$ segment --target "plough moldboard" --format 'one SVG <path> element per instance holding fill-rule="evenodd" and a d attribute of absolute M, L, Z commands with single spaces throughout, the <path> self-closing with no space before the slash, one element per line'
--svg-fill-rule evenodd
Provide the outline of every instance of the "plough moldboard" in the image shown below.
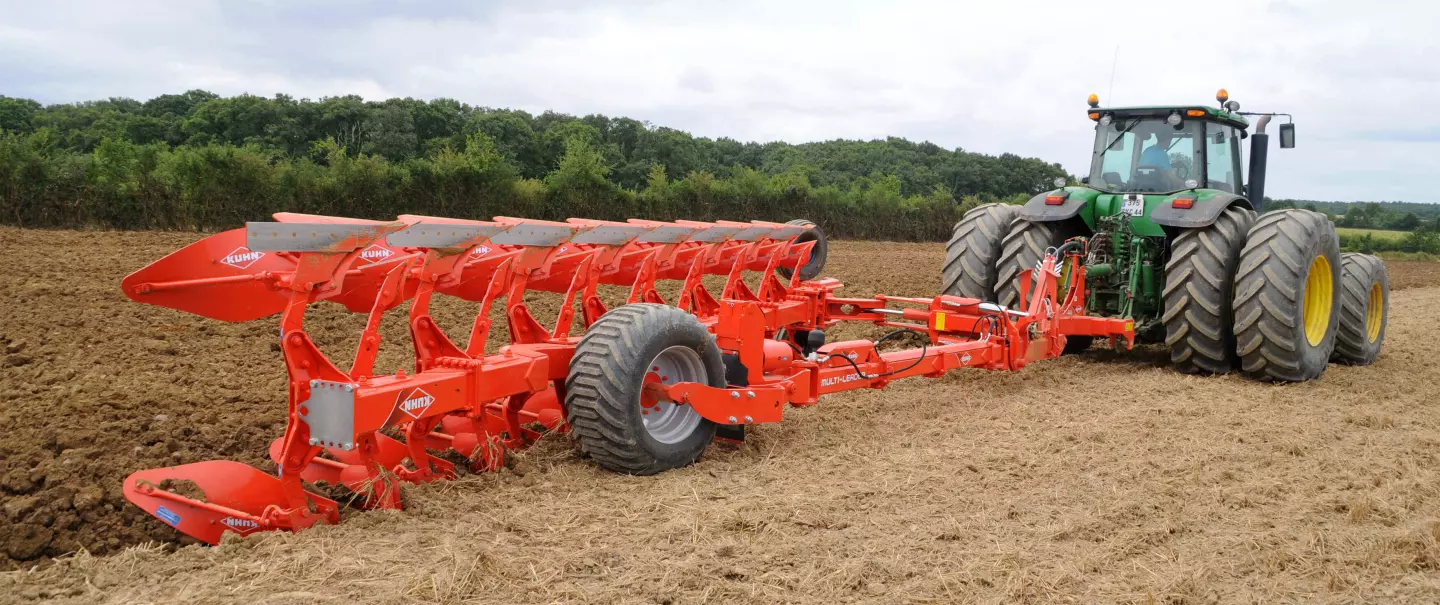
<path fill-rule="evenodd" d="M 1009 371 L 1062 353 L 1068 336 L 1106 337 L 1126 348 L 1134 342 L 1133 322 L 1084 315 L 1085 286 L 1079 248 L 1061 245 L 1020 281 L 1027 295 L 1012 309 L 970 298 L 838 297 L 839 281 L 817 278 L 824 262 L 825 235 L 811 223 L 568 220 L 556 222 L 501 217 L 478 221 L 407 215 L 390 222 L 282 213 L 274 219 L 207 237 L 128 276 L 121 285 L 131 299 L 235 323 L 280 314 L 280 342 L 289 381 L 287 429 L 269 448 L 278 476 L 232 461 L 207 461 L 135 472 L 124 481 L 126 499 L 182 532 L 213 544 L 225 533 L 291 530 L 338 521 L 339 503 L 306 489 L 307 482 L 345 486 L 367 507 L 399 508 L 399 485 L 454 478 L 455 464 L 436 453 L 458 451 L 473 473 L 499 469 L 507 451 L 520 450 L 548 431 L 566 432 L 599 465 L 622 473 L 649 474 L 693 463 L 716 435 L 743 436 L 744 425 L 780 421 L 786 407 L 813 405 L 822 394 L 883 386 L 905 376 L 936 376 L 960 366 Z M 309 304 L 328 300 L 369 316 L 351 367 L 343 371 L 315 346 L 302 324 Z M 407 301 L 415 371 L 375 375 L 381 316 Z M 842 321 L 865 322 L 920 334 L 927 342 L 917 349 L 879 352 L 875 341 L 825 342 L 823 330 Z M 463 348 L 432 321 L 428 306 L 436 293 L 480 303 Z M 551 325 L 542 324 L 524 303 L 526 291 L 562 292 L 564 303 Z M 508 343 L 488 354 L 491 308 L 503 303 Z M 601 284 L 629 286 L 628 304 L 609 310 L 596 293 Z M 682 281 L 678 297 L 667 303 L 655 288 L 658 280 Z M 702 277 L 725 275 L 723 289 L 711 293 Z M 746 272 L 760 272 L 758 290 L 746 285 Z M 578 319 L 583 336 L 570 335 Z M 1071 269 L 1061 288 L 1062 265 Z"/>

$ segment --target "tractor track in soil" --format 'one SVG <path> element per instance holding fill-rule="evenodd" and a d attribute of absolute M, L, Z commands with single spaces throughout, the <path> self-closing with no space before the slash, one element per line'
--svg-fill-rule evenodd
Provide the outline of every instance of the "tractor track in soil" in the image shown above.
<path fill-rule="evenodd" d="M 504 472 L 406 489 L 411 508 L 401 512 L 347 512 L 345 523 L 293 535 L 266 535 L 211 548 L 185 545 L 172 530 L 122 500 L 120 481 L 133 470 L 220 457 L 272 469 L 265 448 L 283 430 L 284 380 L 273 319 L 233 325 L 130 302 L 117 287 L 122 276 L 200 237 L 196 234 L 2 230 L 0 240 L 0 444 L 0 572 L 0 602 L 291 602 L 295 601 L 696 602 L 707 599 L 772 602 L 927 601 L 1048 602 L 1072 595 L 1078 602 L 1437 601 L 1440 591 L 1440 334 L 1428 313 L 1440 305 L 1440 263 L 1388 261 L 1393 293 L 1391 326 L 1380 362 L 1365 368 L 1333 366 L 1315 383 L 1270 386 L 1235 376 L 1200 378 L 1176 374 L 1159 348 L 1118 356 L 1102 350 L 1038 364 L 1018 373 L 955 372 L 939 380 L 908 379 L 886 389 L 828 397 L 813 409 L 792 410 L 783 424 L 756 428 L 744 446 L 717 446 L 696 466 L 653 477 L 614 476 L 583 460 L 564 439 L 547 439 Z M 929 296 L 938 288 L 944 244 L 833 242 L 826 274 L 846 282 L 845 295 Z M 306 322 L 321 348 L 345 364 L 365 318 L 322 304 Z M 401 316 L 391 312 L 377 369 L 392 372 L 410 359 Z M 474 305 L 437 296 L 434 316 L 457 334 Z M 876 335 L 862 326 L 833 331 L 832 340 Z M 537 297 L 536 315 L 554 314 L 555 301 Z"/>

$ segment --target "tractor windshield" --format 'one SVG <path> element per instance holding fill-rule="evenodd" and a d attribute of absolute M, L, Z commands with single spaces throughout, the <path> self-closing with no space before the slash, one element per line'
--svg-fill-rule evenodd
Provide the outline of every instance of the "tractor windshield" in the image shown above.
<path fill-rule="evenodd" d="M 1176 127 L 1157 117 L 1130 119 L 1115 119 L 1109 124 L 1098 124 L 1089 183 L 1095 189 L 1116 193 L 1170 193 L 1193 187 L 1186 184 L 1188 180 L 1204 181 L 1197 167 L 1197 146 L 1203 139 L 1203 121 L 1187 120 Z"/>

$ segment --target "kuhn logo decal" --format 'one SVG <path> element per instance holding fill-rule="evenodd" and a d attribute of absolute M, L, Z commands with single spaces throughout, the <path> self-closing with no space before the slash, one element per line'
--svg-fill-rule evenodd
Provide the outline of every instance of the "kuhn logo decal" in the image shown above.
<path fill-rule="evenodd" d="M 862 379 L 858 373 L 851 373 L 843 376 L 827 378 L 821 380 L 819 384 L 823 387 L 827 387 L 859 380 Z"/>
<path fill-rule="evenodd" d="M 399 402 L 397 406 L 400 410 L 417 419 L 421 417 L 424 413 L 434 402 L 435 398 L 421 389 L 415 389 L 407 393 L 403 391 L 399 397 Z"/>
<path fill-rule="evenodd" d="M 243 536 L 258 530 L 259 526 L 256 521 L 231 517 L 226 517 L 220 522 L 233 531 Z"/>
<path fill-rule="evenodd" d="M 374 264 L 389 258 L 395 254 L 394 251 L 378 244 L 374 244 L 362 251 L 359 257 L 368 264 Z"/>
<path fill-rule="evenodd" d="M 492 249 L 484 245 L 473 248 L 472 253 L 471 253 L 473 257 L 481 257 L 487 254 Z"/>
<path fill-rule="evenodd" d="M 253 251 L 243 246 L 237 248 L 228 255 L 219 260 L 222 263 L 243 270 L 249 267 L 261 258 L 265 256 L 264 252 Z"/>

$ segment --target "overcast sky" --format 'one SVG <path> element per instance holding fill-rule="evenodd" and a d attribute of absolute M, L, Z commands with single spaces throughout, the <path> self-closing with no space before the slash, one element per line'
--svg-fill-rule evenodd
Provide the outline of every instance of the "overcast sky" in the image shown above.
<path fill-rule="evenodd" d="M 199 88 L 225 95 L 245 93 L 316 98 L 333 95 L 451 97 L 473 105 L 632 117 L 710 137 L 797 141 L 897 136 L 988 153 L 1010 152 L 1059 162 L 1073 174 L 1087 172 L 1093 125 L 1084 115 L 1086 95 L 1097 92 L 1106 105 L 1212 103 L 1215 89 L 1225 86 L 1244 109 L 1294 113 L 1299 147 L 1281 151 L 1273 141 L 1267 194 L 1306 199 L 1440 201 L 1440 41 L 1440 1 L 1115 2 L 1099 0 L 848 2 L 834 0 L 693 2 L 544 0 L 477 2 L 347 0 L 227 2 L 206 1 L 0 0 L 0 94 L 56 103 L 120 96 L 142 99 Z"/>

